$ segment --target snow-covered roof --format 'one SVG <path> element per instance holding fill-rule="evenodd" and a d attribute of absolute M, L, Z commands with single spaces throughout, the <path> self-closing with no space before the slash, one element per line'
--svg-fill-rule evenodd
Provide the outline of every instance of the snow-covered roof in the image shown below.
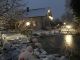
<path fill-rule="evenodd" d="M 48 11 L 48 8 L 39 8 L 37 9 L 30 9 L 28 13 L 27 10 L 24 15 L 26 17 L 33 17 L 42 16 L 46 16 Z"/>

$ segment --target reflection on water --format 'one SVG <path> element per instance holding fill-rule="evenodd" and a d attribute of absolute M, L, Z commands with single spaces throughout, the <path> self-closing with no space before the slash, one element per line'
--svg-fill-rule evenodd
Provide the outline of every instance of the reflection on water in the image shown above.
<path fill-rule="evenodd" d="M 65 35 L 64 38 L 65 41 L 64 42 L 66 46 L 72 47 L 73 43 L 73 36 L 71 35 Z"/>
<path fill-rule="evenodd" d="M 45 50 L 50 53 L 56 53 L 61 52 L 59 53 L 64 53 L 65 50 L 68 50 L 72 52 L 77 52 L 78 49 L 80 52 L 80 35 L 74 35 L 76 34 L 70 35 L 69 34 L 67 35 L 63 34 L 65 35 L 61 34 L 60 34 L 58 35 L 48 36 L 40 37 L 40 41 L 42 44 Z M 45 42 L 44 43 L 44 41 L 45 41 Z"/>

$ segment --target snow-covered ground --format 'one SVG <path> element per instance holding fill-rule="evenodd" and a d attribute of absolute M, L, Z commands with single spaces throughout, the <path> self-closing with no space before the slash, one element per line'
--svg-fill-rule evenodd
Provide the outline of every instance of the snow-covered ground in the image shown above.
<path fill-rule="evenodd" d="M 0 54 L 0 60 L 18 60 L 18 57 L 22 49 L 26 49 L 28 45 L 28 40 L 26 38 L 21 38 L 21 37 L 19 37 L 19 36 L 22 36 L 18 34 L 15 34 L 15 35 L 10 35 L 11 37 L 10 38 L 13 40 L 10 40 L 8 42 L 5 43 L 4 42 L 3 49 L 2 49 L 2 53 Z M 67 60 L 67 58 L 65 56 L 62 56 L 58 54 L 47 54 L 47 55 L 45 54 L 46 57 L 43 57 L 43 54 L 41 58 L 41 60 Z M 47 32 L 45 31 L 45 33 L 47 33 L 48 34 L 49 32 Z M 7 37 L 9 37 L 8 34 Z M 17 37 L 19 37 L 18 39 Z M 44 32 L 43 32 L 44 33 Z M 19 35 L 19 36 L 18 36 Z M 12 38 L 11 38 L 12 37 Z"/>
<path fill-rule="evenodd" d="M 32 34 L 42 35 L 40 34 L 51 35 L 60 34 L 59 30 L 55 30 L 47 31 L 39 30 L 41 31 L 36 31 Z"/>

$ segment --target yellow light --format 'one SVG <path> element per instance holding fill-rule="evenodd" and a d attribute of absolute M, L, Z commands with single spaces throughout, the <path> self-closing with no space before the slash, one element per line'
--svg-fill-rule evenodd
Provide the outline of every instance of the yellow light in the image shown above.
<path fill-rule="evenodd" d="M 30 26 L 31 23 L 30 22 L 26 22 L 26 26 Z"/>
<path fill-rule="evenodd" d="M 50 13 L 50 9 L 49 8 L 48 13 Z"/>
<path fill-rule="evenodd" d="M 64 22 L 63 24 L 65 25 L 67 23 Z"/>
<path fill-rule="evenodd" d="M 72 46 L 73 39 L 72 35 L 66 35 L 65 38 L 65 42 L 66 46 Z"/>
<path fill-rule="evenodd" d="M 50 18 L 48 19 L 53 20 L 53 17 L 51 16 L 48 17 Z"/>
<path fill-rule="evenodd" d="M 67 26 L 65 27 L 69 29 L 73 27 L 71 25 L 67 25 Z"/>
<path fill-rule="evenodd" d="M 33 22 L 33 26 L 36 26 L 36 24 L 34 20 Z"/>

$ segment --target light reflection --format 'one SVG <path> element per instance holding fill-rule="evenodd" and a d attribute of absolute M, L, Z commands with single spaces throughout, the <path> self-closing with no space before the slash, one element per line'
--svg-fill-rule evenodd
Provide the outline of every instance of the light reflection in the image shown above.
<path fill-rule="evenodd" d="M 65 21 L 63 24 L 66 25 Z"/>
<path fill-rule="evenodd" d="M 73 36 L 71 35 L 65 35 L 64 40 L 65 38 L 65 45 L 71 47 L 72 47 L 73 41 Z"/>

